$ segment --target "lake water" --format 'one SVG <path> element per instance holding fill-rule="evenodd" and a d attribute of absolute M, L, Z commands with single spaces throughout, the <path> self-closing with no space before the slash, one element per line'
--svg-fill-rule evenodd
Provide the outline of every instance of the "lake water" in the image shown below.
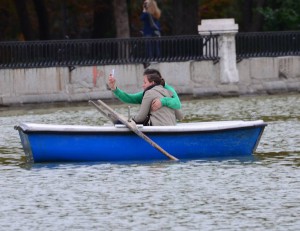
<path fill-rule="evenodd" d="M 116 164 L 108 163 L 87 163 L 35 164 L 31 165 L 26 163 L 18 133 L 12 128 L 20 122 L 100 125 L 108 122 L 89 104 L 71 105 L 40 105 L 17 108 L 0 108 L 1 133 L 0 138 L 0 196 L 1 200 L 0 213 L 1 230 L 39 230 L 43 231 L 54 230 L 173 230 L 183 231 L 200 230 L 300 230 L 300 94 L 287 95 L 195 100 L 182 102 L 187 121 L 244 120 L 263 119 L 268 124 L 254 156 L 232 159 L 210 159 L 189 161 Z M 118 111 L 127 115 L 127 107 L 114 101 L 112 106 Z M 132 106 L 132 115 L 138 109 Z"/>

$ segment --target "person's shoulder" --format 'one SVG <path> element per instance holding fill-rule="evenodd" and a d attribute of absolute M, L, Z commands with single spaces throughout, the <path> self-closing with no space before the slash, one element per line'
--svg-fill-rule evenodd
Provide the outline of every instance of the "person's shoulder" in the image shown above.
<path fill-rule="evenodd" d="M 160 85 L 156 86 L 153 88 L 153 89 L 161 94 L 165 96 L 172 96 L 172 94 L 169 90 L 164 87 Z"/>
<path fill-rule="evenodd" d="M 153 87 L 145 92 L 145 96 L 147 94 L 148 95 L 163 91 L 164 90 L 165 90 L 163 86 L 159 85 L 157 85 Z"/>
<path fill-rule="evenodd" d="M 161 85 L 156 85 L 156 86 L 151 89 L 163 89 L 165 88 Z"/>
<path fill-rule="evenodd" d="M 169 86 L 166 82 L 164 88 L 168 89 L 169 90 L 174 90 L 174 89 L 170 84 Z"/>

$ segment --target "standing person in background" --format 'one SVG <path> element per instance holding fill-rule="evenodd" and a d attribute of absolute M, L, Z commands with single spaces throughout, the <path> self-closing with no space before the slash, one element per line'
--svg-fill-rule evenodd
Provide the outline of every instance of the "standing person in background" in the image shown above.
<path fill-rule="evenodd" d="M 159 9 L 155 0 L 145 0 L 143 4 L 143 10 L 141 15 L 140 18 L 143 22 L 143 28 L 142 32 L 144 37 L 160 37 L 161 35 L 161 28 L 159 20 L 161 16 L 161 10 Z M 152 58 L 153 57 L 158 57 L 160 52 L 158 44 L 152 44 L 156 42 L 154 41 L 147 41 L 146 46 L 147 57 L 148 56 Z"/>
<path fill-rule="evenodd" d="M 143 4 L 143 11 L 140 17 L 144 24 L 143 25 L 143 30 L 142 30 L 144 38 L 145 37 L 149 37 L 160 36 L 161 29 L 159 20 L 161 15 L 161 10 L 159 9 L 155 0 L 145 0 Z"/>

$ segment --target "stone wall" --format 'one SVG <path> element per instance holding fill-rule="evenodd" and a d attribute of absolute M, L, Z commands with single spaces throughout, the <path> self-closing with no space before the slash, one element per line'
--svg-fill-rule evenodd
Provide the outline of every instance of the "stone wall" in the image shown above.
<path fill-rule="evenodd" d="M 109 74 L 114 67 L 117 81 L 120 88 L 132 93 L 142 90 L 142 74 L 144 70 L 143 65 L 139 64 L 133 65 L 117 65 L 77 67 L 70 72 L 68 68 L 63 68 L 59 67 L 53 68 L 21 69 L 4 69 L 0 70 L 0 105 L 6 105 L 30 103 L 59 102 L 72 102 L 85 101 L 89 99 L 109 99 L 113 97 L 112 93 L 107 89 L 107 80 Z M 300 56 L 292 57 L 258 58 L 245 59 L 237 64 L 238 79 L 233 82 L 226 82 L 222 81 L 220 73 L 220 63 L 215 64 L 211 61 L 207 61 L 195 62 L 157 63 L 150 65 L 150 67 L 159 69 L 168 84 L 173 85 L 180 95 L 188 95 L 196 98 L 214 96 L 232 96 L 243 95 L 272 94 L 292 92 L 300 93 Z"/>

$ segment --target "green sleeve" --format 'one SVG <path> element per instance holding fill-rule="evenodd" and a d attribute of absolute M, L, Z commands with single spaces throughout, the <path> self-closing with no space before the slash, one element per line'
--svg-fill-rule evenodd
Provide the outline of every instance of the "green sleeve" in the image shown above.
<path fill-rule="evenodd" d="M 114 95 L 120 100 L 125 103 L 134 104 L 141 104 L 143 97 L 143 92 L 133 93 L 135 94 L 129 94 L 125 92 L 118 88 L 115 88 L 117 89 L 113 91 Z"/>
<path fill-rule="evenodd" d="M 176 92 L 174 88 L 169 85 L 165 84 L 165 89 L 166 89 L 172 92 L 173 94 L 173 96 L 171 97 L 164 97 L 160 99 L 163 106 L 164 106 L 174 109 L 180 109 L 181 107 L 181 103 L 177 93 Z"/>

